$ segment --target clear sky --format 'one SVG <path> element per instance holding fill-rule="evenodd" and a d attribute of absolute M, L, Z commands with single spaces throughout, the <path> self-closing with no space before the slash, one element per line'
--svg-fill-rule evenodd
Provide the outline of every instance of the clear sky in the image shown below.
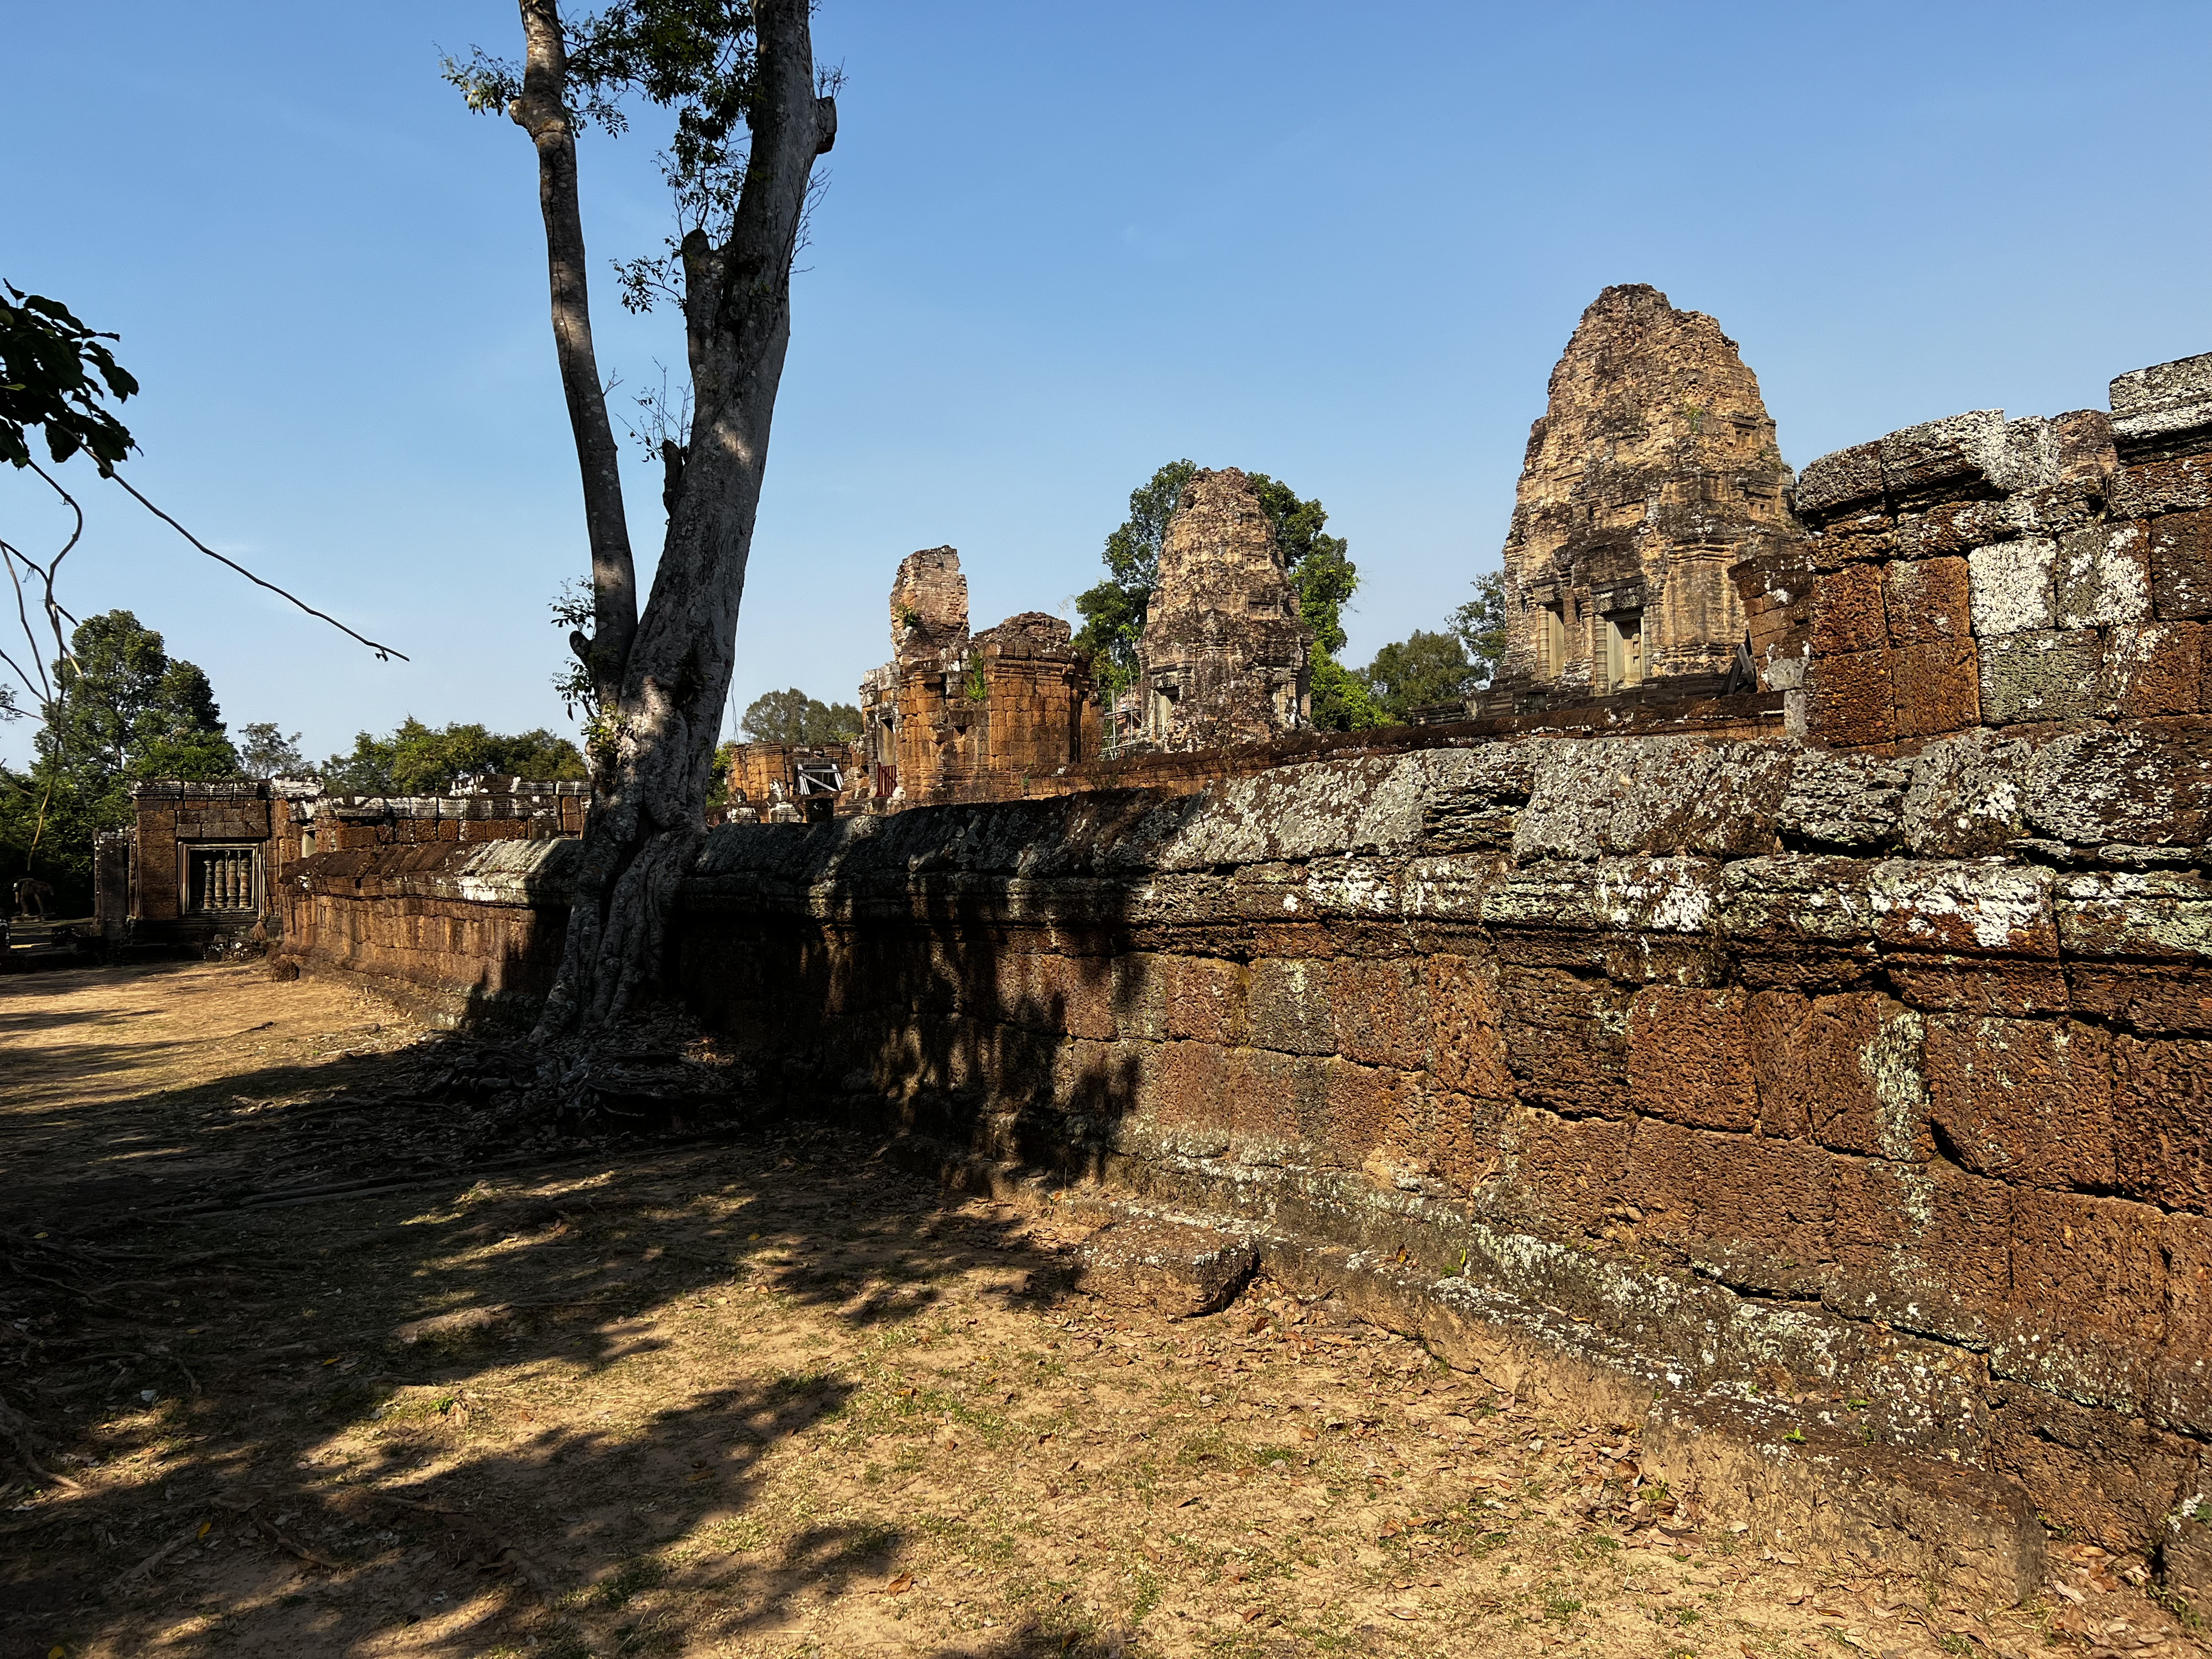
<path fill-rule="evenodd" d="M 1442 618 L 1498 556 L 1528 425 L 1577 314 L 1606 283 L 1644 281 L 1718 319 L 1759 376 L 1790 461 L 1968 407 L 2033 413 L 2101 404 L 2115 373 L 2212 349 L 2212 149 L 2203 125 L 2212 7 L 2186 3 L 1651 4 L 942 3 L 821 0 L 817 51 L 848 73 L 830 179 L 796 284 L 795 324 L 744 610 L 734 704 L 789 684 L 838 701 L 889 651 L 886 591 L 900 556 L 944 542 L 960 548 L 979 628 L 1020 609 L 1057 611 L 1090 583 L 1130 489 L 1168 459 L 1267 471 L 1324 501 L 1362 570 L 1348 659 Z M 545 602 L 585 562 L 575 467 L 551 356 L 532 149 L 504 119 L 471 117 L 437 74 L 440 49 L 516 47 L 515 10 L 495 1 L 75 5 L 0 0 L 0 274 L 115 331 L 145 390 L 125 411 L 143 448 L 131 476 L 200 535 L 413 656 L 386 665 L 223 573 L 86 474 L 92 524 L 70 590 L 79 612 L 125 605 L 210 672 L 229 720 L 276 720 L 316 757 L 404 717 L 563 726 L 547 682 L 562 653 Z M 607 262 L 656 247 L 670 225 L 647 118 L 624 139 L 588 138 L 581 159 L 603 368 L 621 376 L 617 405 L 682 363 L 676 319 L 620 312 Z M 0 526 L 29 549 L 54 542 L 61 520 L 21 475 L 0 478 Z M 629 498 L 641 558 L 659 542 L 657 482 L 641 462 Z M 0 732 L 0 757 L 28 752 L 21 722 Z"/>

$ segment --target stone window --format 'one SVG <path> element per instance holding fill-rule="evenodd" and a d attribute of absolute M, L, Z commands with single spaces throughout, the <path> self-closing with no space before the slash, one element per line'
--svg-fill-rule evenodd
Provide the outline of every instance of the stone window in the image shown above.
<path fill-rule="evenodd" d="M 1547 679 L 1558 678 L 1565 666 L 1566 647 L 1565 627 L 1560 605 L 1547 605 L 1538 607 L 1537 645 L 1539 656 L 1538 676 Z"/>
<path fill-rule="evenodd" d="M 186 908 L 201 914 L 253 913 L 259 909 L 258 850 L 253 844 L 236 845 L 193 845 L 185 848 Z"/>
<path fill-rule="evenodd" d="M 1644 678 L 1640 610 L 1610 613 L 1603 618 L 1604 667 L 1608 688 L 1614 689 L 1640 684 Z"/>

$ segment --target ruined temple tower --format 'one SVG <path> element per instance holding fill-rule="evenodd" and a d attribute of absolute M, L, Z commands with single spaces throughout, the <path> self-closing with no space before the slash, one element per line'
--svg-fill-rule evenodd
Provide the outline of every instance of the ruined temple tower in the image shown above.
<path fill-rule="evenodd" d="M 1606 696 L 1651 681 L 1725 673 L 1745 633 L 1745 618 L 1728 568 L 1761 536 L 1795 534 L 1786 496 L 1792 483 L 1753 374 L 1711 316 L 1675 310 L 1656 289 L 1639 284 L 1607 287 L 1583 314 L 1550 379 L 1548 410 L 1532 427 L 1504 555 L 1510 636 L 1499 687 Z"/>
<path fill-rule="evenodd" d="M 1143 701 L 1142 738 L 1153 747 L 1171 750 L 1208 748 L 1260 740 L 1308 724 L 1311 633 L 1300 617 L 1296 588 L 1286 574 L 1273 525 L 1243 473 L 1229 469 L 1194 472 L 1165 533 L 1158 577 L 1139 651 Z"/>
<path fill-rule="evenodd" d="M 1100 713 L 1089 655 L 1073 647 L 1068 623 L 1044 613 L 1024 612 L 971 635 L 967 584 L 956 549 L 945 546 L 911 553 L 899 565 L 889 599 L 894 659 L 868 674 L 860 690 L 871 811 L 993 795 L 1006 779 L 1045 775 L 1098 754 Z"/>

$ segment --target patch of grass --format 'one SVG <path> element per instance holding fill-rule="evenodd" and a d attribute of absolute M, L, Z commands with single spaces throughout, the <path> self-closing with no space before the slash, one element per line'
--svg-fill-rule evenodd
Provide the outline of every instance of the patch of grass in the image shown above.
<path fill-rule="evenodd" d="M 656 1557 L 638 1555 L 621 1563 L 612 1576 L 598 1587 L 593 1599 L 607 1607 L 621 1607 L 639 1595 L 660 1586 L 667 1577 L 666 1565 Z"/>

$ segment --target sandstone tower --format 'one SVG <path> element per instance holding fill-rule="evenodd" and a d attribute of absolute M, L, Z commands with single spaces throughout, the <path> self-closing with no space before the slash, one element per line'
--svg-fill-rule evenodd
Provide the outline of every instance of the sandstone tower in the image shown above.
<path fill-rule="evenodd" d="M 888 602 L 894 659 L 868 674 L 859 690 L 864 730 L 859 746 L 868 771 L 866 791 L 872 811 L 946 801 L 992 789 L 992 775 L 1045 776 L 1099 753 L 1100 714 L 1089 657 L 1073 647 L 1068 623 L 1044 613 L 1025 612 L 971 635 L 966 580 L 955 548 L 944 546 L 911 553 L 899 565 Z"/>
<path fill-rule="evenodd" d="M 1143 698 L 1142 738 L 1155 748 L 1176 750 L 1217 747 L 1258 740 L 1307 725 L 1311 635 L 1300 617 L 1296 588 L 1286 574 L 1273 525 L 1243 473 L 1229 469 L 1194 473 L 1165 533 L 1158 578 L 1139 652 Z"/>
<path fill-rule="evenodd" d="M 1656 289 L 1639 284 L 1607 287 L 1584 313 L 1550 379 L 1548 410 L 1532 427 L 1504 555 L 1510 638 L 1498 688 L 1607 696 L 1651 681 L 1725 673 L 1745 634 L 1745 617 L 1728 568 L 1761 536 L 1796 533 L 1786 498 L 1792 483 L 1755 378 L 1711 316 L 1674 309 Z"/>

